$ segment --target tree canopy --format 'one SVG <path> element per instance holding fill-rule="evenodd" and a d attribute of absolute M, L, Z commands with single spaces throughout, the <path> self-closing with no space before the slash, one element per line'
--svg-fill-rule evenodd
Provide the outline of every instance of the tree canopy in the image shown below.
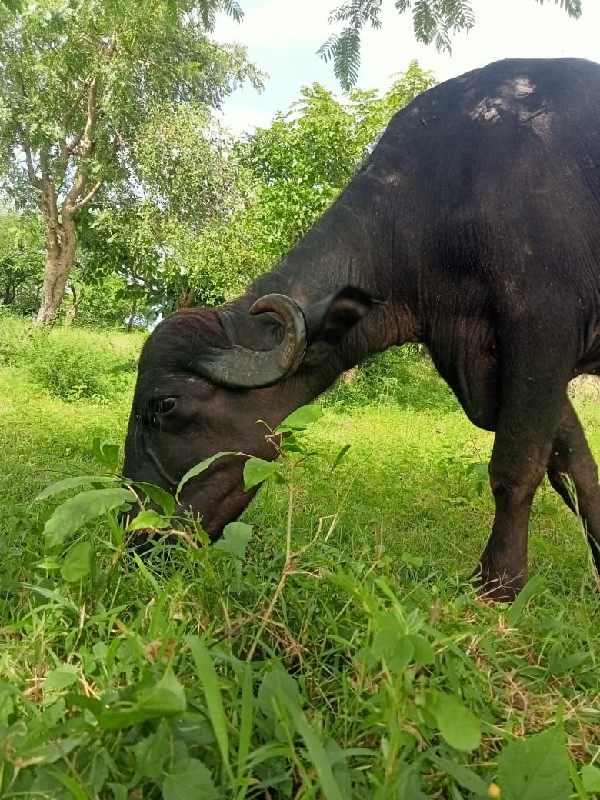
<path fill-rule="evenodd" d="M 216 11 L 225 11 L 240 20 L 242 11 L 234 0 L 89 0 L 42 0 L 28 4 L 13 2 L 0 4 L 0 23 L 3 45 L 0 55 L 0 169 L 6 176 L 13 198 L 22 207 L 39 207 L 45 223 L 46 263 L 42 303 L 38 317 L 40 323 L 51 322 L 57 312 L 75 256 L 78 213 L 100 198 L 101 193 L 117 195 L 124 188 L 130 191 L 139 179 L 136 159 L 138 140 L 158 108 L 186 108 L 191 115 L 204 106 L 217 107 L 232 89 L 247 78 L 258 85 L 261 77 L 247 61 L 244 47 L 216 43 L 206 34 L 213 27 Z"/>
<path fill-rule="evenodd" d="M 318 84 L 304 87 L 288 111 L 277 115 L 271 124 L 238 141 L 213 119 L 205 106 L 190 103 L 179 106 L 169 102 L 153 107 L 132 138 L 123 169 L 126 178 L 105 185 L 93 202 L 77 211 L 78 254 L 65 285 L 71 300 L 66 316 L 97 324 L 150 322 L 159 314 L 190 304 L 215 305 L 237 295 L 252 279 L 273 266 L 303 236 L 354 176 L 392 115 L 435 82 L 433 75 L 412 62 L 406 71 L 398 74 L 390 90 L 383 96 L 375 90 L 354 90 L 342 100 Z M 23 310 L 38 290 L 43 270 L 43 226 L 33 213 L 25 226 L 25 216 L 7 213 L 0 220 L 0 263 L 11 264 L 11 283 L 0 284 L 7 305 Z M 26 275 L 21 268 L 29 258 L 35 269 Z"/>
<path fill-rule="evenodd" d="M 335 74 L 345 92 L 355 86 L 360 65 L 360 41 L 362 29 L 367 26 L 377 29 L 381 27 L 381 11 L 384 0 L 346 0 L 331 12 L 329 19 L 331 25 L 343 24 L 342 32 L 332 34 L 318 51 L 325 61 L 332 60 Z M 414 32 L 417 41 L 427 44 L 434 44 L 439 51 L 451 51 L 452 36 L 461 31 L 471 29 L 476 22 L 471 0 L 394 0 L 394 5 L 399 14 L 411 13 Z M 582 10 L 582 0 L 554 0 L 570 17 L 579 18 Z M 535 0 L 540 4 L 544 4 L 545 0 Z"/>

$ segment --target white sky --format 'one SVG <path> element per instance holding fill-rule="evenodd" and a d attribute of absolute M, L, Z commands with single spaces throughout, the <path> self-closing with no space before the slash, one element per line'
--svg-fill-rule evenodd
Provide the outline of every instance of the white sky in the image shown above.
<path fill-rule="evenodd" d="M 423 69 L 431 69 L 441 81 L 496 60 L 509 57 L 539 57 L 578 56 L 600 62 L 600 0 L 583 0 L 583 14 L 578 21 L 573 20 L 552 0 L 546 0 L 542 6 L 535 0 L 472 0 L 477 22 L 471 32 L 457 36 L 454 40 L 452 56 L 437 53 L 434 46 L 423 46 L 413 39 L 411 13 L 399 15 L 390 0 L 385 1 L 380 31 L 365 30 L 362 37 L 361 66 L 357 87 L 365 89 L 387 90 L 394 74 L 405 69 L 415 57 Z M 220 18 L 214 37 L 222 41 L 239 41 L 247 46 L 250 59 L 269 75 L 262 95 L 249 88 L 239 91 L 226 101 L 224 108 L 226 123 L 238 133 L 257 125 L 267 125 L 278 110 L 284 111 L 298 98 L 301 86 L 317 82 L 340 94 L 331 63 L 326 64 L 315 52 L 334 30 L 328 25 L 328 16 L 331 10 L 341 4 L 341 0 L 239 0 L 246 16 L 240 25 L 227 18 Z"/>

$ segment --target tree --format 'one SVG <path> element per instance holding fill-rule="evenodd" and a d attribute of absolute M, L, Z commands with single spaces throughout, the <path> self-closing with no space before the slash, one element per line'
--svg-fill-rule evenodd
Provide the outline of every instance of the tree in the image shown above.
<path fill-rule="evenodd" d="M 29 213 L 19 214 L 7 209 L 0 212 L 0 304 L 22 313 L 32 313 L 37 307 L 43 276 L 43 230 L 37 215 Z"/>
<path fill-rule="evenodd" d="M 86 285 L 107 281 L 109 274 L 121 279 L 123 299 L 128 296 L 131 308 L 127 314 L 131 320 L 146 303 L 164 313 L 193 303 L 195 299 L 213 302 L 222 296 L 208 288 L 212 283 L 205 271 L 197 245 L 199 240 L 209 241 L 208 229 L 220 232 L 220 239 L 225 240 L 228 222 L 243 202 L 244 182 L 238 160 L 233 157 L 234 138 L 204 107 L 187 106 L 161 107 L 154 111 L 139 131 L 131 156 L 137 167 L 133 190 L 81 215 L 79 221 L 81 276 Z M 206 284 L 207 292 L 200 290 Z"/>
<path fill-rule="evenodd" d="M 353 90 L 345 102 L 341 102 L 329 91 L 317 84 L 301 89 L 301 98 L 286 114 L 278 114 L 269 128 L 256 130 L 240 148 L 240 158 L 259 180 L 253 199 L 244 212 L 234 219 L 232 227 L 254 225 L 255 248 L 262 251 L 270 264 L 283 256 L 307 231 L 319 215 L 323 213 L 354 175 L 374 145 L 393 114 L 435 83 L 433 73 L 421 70 L 413 60 L 406 72 L 398 74 L 390 90 L 381 98 L 376 91 Z"/>
<path fill-rule="evenodd" d="M 79 214 L 80 249 L 76 288 L 79 319 L 89 317 L 91 300 L 103 319 L 150 319 L 152 312 L 165 313 L 190 304 L 216 305 L 234 297 L 253 279 L 269 268 L 290 249 L 329 205 L 357 171 L 393 113 L 434 83 L 433 75 L 412 62 L 404 73 L 399 74 L 388 94 L 356 90 L 343 102 L 318 84 L 302 89 L 300 98 L 285 114 L 279 114 L 268 128 L 260 129 L 237 145 L 210 117 L 188 106 L 171 114 L 157 113 L 138 135 L 134 159 L 137 165 L 135 190 L 111 203 Z M 102 286 L 106 287 L 107 301 L 119 307 L 115 315 L 96 304 Z M 144 199 L 136 197 L 139 188 Z"/>
<path fill-rule="evenodd" d="M 356 83 L 360 61 L 360 38 L 362 30 L 367 24 L 377 30 L 381 25 L 380 14 L 383 0 L 345 0 L 343 4 L 333 10 L 329 18 L 330 24 L 345 23 L 341 33 L 331 35 L 318 51 L 325 61 L 333 60 L 334 72 L 344 91 L 349 91 Z M 435 43 L 436 49 L 451 52 L 451 37 L 458 32 L 471 29 L 476 22 L 471 0 L 395 0 L 394 5 L 399 14 L 411 11 L 414 33 L 417 40 L 426 44 Z M 570 17 L 579 18 L 582 10 L 582 0 L 555 0 L 567 13 Z M 539 4 L 543 4 L 545 0 L 536 0 Z"/>
<path fill-rule="evenodd" d="M 75 261 L 78 215 L 102 196 L 135 189 L 137 171 L 132 163 L 140 133 L 160 108 L 188 105 L 218 107 L 228 92 L 248 78 L 257 86 L 261 78 L 247 61 L 243 47 L 217 44 L 208 38 L 217 11 L 222 10 L 241 20 L 241 11 L 235 0 L 38 0 L 36 4 L 1 3 L 0 24 L 3 45 L 0 55 L 0 167 L 17 202 L 26 207 L 38 206 L 45 226 L 45 266 L 41 305 L 37 317 L 38 324 L 51 324 L 60 306 L 69 274 Z"/>

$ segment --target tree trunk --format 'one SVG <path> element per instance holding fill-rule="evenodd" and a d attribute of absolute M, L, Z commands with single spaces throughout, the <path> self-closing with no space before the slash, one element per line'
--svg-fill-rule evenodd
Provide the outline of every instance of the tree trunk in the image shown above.
<path fill-rule="evenodd" d="M 49 326 L 53 324 L 64 297 L 67 280 L 75 261 L 76 247 L 76 234 L 72 216 L 63 209 L 63 213 L 61 222 L 49 220 L 45 238 L 46 242 L 46 255 L 41 305 L 35 321 L 36 326 Z"/>
<path fill-rule="evenodd" d="M 79 307 L 83 299 L 85 291 L 83 286 L 78 296 L 74 285 L 71 285 L 72 303 L 66 313 L 64 323 L 65 328 L 70 328 L 77 315 Z"/>
<path fill-rule="evenodd" d="M 188 287 L 180 292 L 177 298 L 177 310 L 189 308 L 191 307 L 195 299 L 196 291 L 196 287 Z"/>
<path fill-rule="evenodd" d="M 127 324 L 127 333 L 131 333 L 135 319 L 136 314 L 137 312 L 137 308 L 138 298 L 134 297 L 132 305 L 131 310 Z"/>

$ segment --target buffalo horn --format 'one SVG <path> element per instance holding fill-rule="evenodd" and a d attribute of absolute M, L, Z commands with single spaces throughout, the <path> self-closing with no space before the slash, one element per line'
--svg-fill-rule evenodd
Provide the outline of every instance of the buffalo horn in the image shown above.
<path fill-rule="evenodd" d="M 282 341 L 273 349 L 266 351 L 254 351 L 236 344 L 197 365 L 198 371 L 218 384 L 234 388 L 258 388 L 273 385 L 297 370 L 303 359 L 306 347 L 306 328 L 304 315 L 300 306 L 292 299 L 282 294 L 268 294 L 256 300 L 249 310 L 250 314 L 256 315 L 268 312 L 275 313 L 283 325 L 284 333 Z"/>

